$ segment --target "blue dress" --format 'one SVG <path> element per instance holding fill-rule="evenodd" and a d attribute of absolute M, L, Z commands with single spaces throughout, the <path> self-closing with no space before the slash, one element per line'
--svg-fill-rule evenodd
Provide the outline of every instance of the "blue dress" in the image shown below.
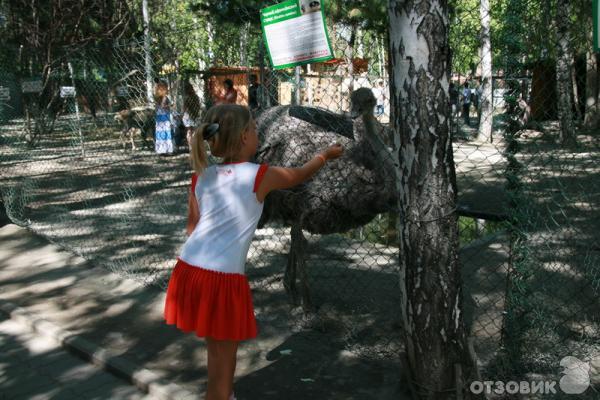
<path fill-rule="evenodd" d="M 155 152 L 158 154 L 172 154 L 174 151 L 174 144 L 171 119 L 170 102 L 167 97 L 162 104 L 156 106 L 155 121 Z"/>

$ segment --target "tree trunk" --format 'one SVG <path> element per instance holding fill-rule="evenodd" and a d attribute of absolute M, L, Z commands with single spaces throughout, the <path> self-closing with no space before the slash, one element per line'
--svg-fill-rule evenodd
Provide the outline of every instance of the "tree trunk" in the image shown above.
<path fill-rule="evenodd" d="M 142 3 L 143 23 L 144 33 L 144 44 L 145 66 L 145 72 L 147 96 L 147 101 L 149 106 L 154 104 L 153 96 L 152 73 L 152 64 L 150 50 L 151 43 L 150 30 L 150 16 L 148 8 L 148 0 L 143 0 Z"/>
<path fill-rule="evenodd" d="M 194 29 L 195 35 L 195 39 L 199 45 L 197 47 L 197 62 L 199 71 L 205 71 L 207 68 L 206 61 L 203 57 L 204 49 L 207 41 L 203 41 L 200 35 L 201 30 L 199 22 L 197 17 L 193 17 Z M 203 103 L 205 101 L 205 89 L 204 85 L 200 83 L 198 77 L 202 75 L 199 74 L 194 81 L 197 84 L 199 97 Z"/>
<path fill-rule="evenodd" d="M 482 80 L 481 85 L 481 97 L 479 100 L 479 106 L 481 110 L 481 116 L 479 125 L 478 136 L 479 139 L 486 142 L 491 142 L 492 138 L 493 111 L 492 102 L 492 57 L 490 31 L 490 25 L 491 21 L 489 0 L 480 0 L 481 41 L 481 76 Z"/>
<path fill-rule="evenodd" d="M 575 120 L 579 123 L 583 122 L 583 117 L 581 112 L 580 103 L 580 96 L 578 88 L 577 79 L 577 58 L 572 58 L 570 68 L 573 99 L 573 107 L 575 115 Z"/>
<path fill-rule="evenodd" d="M 586 79 L 585 108 L 584 125 L 588 128 L 592 129 L 598 127 L 600 124 L 600 90 L 599 67 L 599 62 L 597 54 L 590 49 L 587 54 L 586 61 Z M 590 34 L 590 43 L 592 43 L 591 32 Z"/>
<path fill-rule="evenodd" d="M 411 1 L 389 0 L 391 96 L 395 147 L 398 152 L 397 188 L 399 195 L 399 240 L 401 308 L 406 345 L 409 379 L 416 385 L 422 399 L 481 398 L 469 392 L 467 383 L 477 378 L 476 365 L 469 352 L 463 319 L 461 281 L 458 260 L 458 229 L 456 207 L 456 184 L 452 148 L 449 133 L 449 80 L 450 68 L 448 35 L 449 29 L 447 1 L 441 0 Z"/>
<path fill-rule="evenodd" d="M 302 68 L 300 66 L 296 66 L 295 69 L 295 80 L 294 78 L 295 83 L 293 95 L 293 105 L 298 105 L 298 106 L 302 104 L 301 89 L 301 72 Z"/>
<path fill-rule="evenodd" d="M 569 0 L 558 0 L 556 9 L 557 45 L 557 66 L 556 70 L 557 82 L 558 104 L 558 115 L 560 123 L 560 140 L 563 145 L 571 145 L 575 143 L 575 131 L 573 118 L 572 97 L 572 90 L 570 70 L 571 57 L 569 27 L 570 7 Z"/>
<path fill-rule="evenodd" d="M 342 109 L 349 109 L 350 99 L 351 94 L 354 90 L 354 84 L 355 80 L 354 75 L 354 67 L 353 63 L 354 55 L 354 49 L 356 38 L 357 25 L 353 23 L 353 24 L 344 27 L 344 29 L 350 29 L 350 36 L 348 42 L 344 51 L 344 55 L 347 66 L 348 81 L 347 82 L 347 91 L 345 95 L 342 99 Z M 342 82 L 342 87 L 343 85 L 344 79 Z"/>
<path fill-rule="evenodd" d="M 215 40 L 213 27 L 211 22 L 207 17 L 206 24 L 206 29 L 208 40 L 208 63 L 210 67 L 212 67 L 214 63 L 214 51 L 213 44 Z"/>

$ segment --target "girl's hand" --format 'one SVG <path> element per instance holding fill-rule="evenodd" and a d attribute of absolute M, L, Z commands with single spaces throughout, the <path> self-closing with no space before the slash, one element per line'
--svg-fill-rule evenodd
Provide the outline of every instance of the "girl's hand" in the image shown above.
<path fill-rule="evenodd" d="M 328 160 L 339 158 L 343 153 L 343 148 L 341 144 L 335 143 L 329 147 L 324 151 L 321 154 Z"/>

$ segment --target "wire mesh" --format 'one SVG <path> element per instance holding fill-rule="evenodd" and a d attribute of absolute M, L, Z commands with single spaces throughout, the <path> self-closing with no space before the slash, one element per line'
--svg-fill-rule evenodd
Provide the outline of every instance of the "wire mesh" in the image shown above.
<path fill-rule="evenodd" d="M 154 28 L 173 27 L 153 42 L 150 54 L 152 70 L 147 69 L 142 39 L 62 51 L 49 72 L 26 70 L 25 63 L 0 65 L 0 85 L 9 96 L 0 97 L 0 128 L 2 199 L 11 221 L 27 226 L 67 248 L 114 271 L 147 284 L 164 286 L 185 235 L 184 231 L 190 176 L 186 133 L 211 105 L 222 100 L 224 80 L 233 81 L 238 104 L 251 105 L 258 122 L 261 144 L 255 161 L 297 167 L 333 141 L 342 142 L 349 157 L 331 164 L 310 182 L 291 191 L 274 193 L 265 204 L 265 216 L 250 249 L 247 270 L 254 293 L 257 318 L 278 334 L 310 328 L 320 330 L 359 356 L 380 360 L 396 356 L 403 346 L 399 309 L 398 210 L 391 172 L 394 156 L 389 87 L 386 8 L 384 2 L 333 2 L 326 19 L 336 59 L 277 72 L 269 67 L 259 23 L 259 9 L 276 1 L 214 9 L 188 18 L 172 27 L 176 8 L 155 13 Z M 560 31 L 561 2 L 514 1 L 494 2 L 450 1 L 450 44 L 452 56 L 448 106 L 458 193 L 457 202 L 464 317 L 486 376 L 511 376 L 533 372 L 555 373 L 560 358 L 570 354 L 588 362 L 598 358 L 599 322 L 598 217 L 598 57 L 591 51 L 586 19 L 578 14 Z M 172 155 L 156 155 L 155 103 L 147 88 L 165 82 L 171 99 Z M 303 110 L 317 108 L 328 123 L 311 123 L 301 118 Z M 40 93 L 23 93 L 21 82 L 39 78 L 44 87 Z M 363 87 L 373 96 L 353 105 L 351 94 Z M 572 114 L 574 144 L 569 143 L 564 114 Z M 21 49 L 22 60 L 36 58 L 33 49 Z M 349 117 L 354 108 L 363 113 L 356 120 Z M 558 62 L 568 58 L 567 74 Z M 8 46 L 3 52 L 17 54 L 19 49 Z M 526 29 L 525 20 L 534 21 L 535 29 Z M 565 96 L 572 100 L 571 105 L 561 103 Z M 480 29 L 487 20 L 492 30 Z M 194 38 L 181 45 L 182 36 Z"/>

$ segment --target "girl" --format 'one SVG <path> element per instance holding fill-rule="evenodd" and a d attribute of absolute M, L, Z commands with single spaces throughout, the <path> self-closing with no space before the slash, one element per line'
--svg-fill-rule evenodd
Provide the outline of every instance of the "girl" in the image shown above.
<path fill-rule="evenodd" d="M 168 96 L 168 87 L 166 83 L 158 81 L 155 88 L 155 102 L 156 106 L 155 115 L 155 152 L 158 154 L 172 154 L 174 151 L 174 144 L 172 132 L 171 113 L 171 102 Z"/>
<path fill-rule="evenodd" d="M 234 82 L 230 79 L 226 79 L 223 83 L 223 87 L 224 91 L 223 95 L 217 96 L 215 102 L 217 104 L 236 104 L 238 95 L 237 91 L 234 87 Z"/>
<path fill-rule="evenodd" d="M 298 168 L 270 167 L 249 162 L 257 151 L 258 139 L 255 123 L 248 108 L 237 105 L 218 105 L 208 111 L 201 126 L 193 133 L 191 155 L 194 172 L 189 199 L 189 209 L 187 231 L 189 235 L 169 281 L 165 305 L 166 324 L 174 324 L 184 332 L 194 332 L 197 336 L 206 338 L 208 354 L 208 379 L 206 400 L 222 400 L 233 399 L 233 380 L 236 364 L 238 342 L 256 337 L 257 331 L 249 285 L 245 272 L 245 261 L 252 238 L 261 214 L 265 197 L 273 190 L 290 188 L 309 179 L 331 159 L 339 157 L 343 151 L 341 145 L 333 145 Z M 208 140 L 212 154 L 223 159 L 224 163 L 209 166 L 203 140 Z"/>

